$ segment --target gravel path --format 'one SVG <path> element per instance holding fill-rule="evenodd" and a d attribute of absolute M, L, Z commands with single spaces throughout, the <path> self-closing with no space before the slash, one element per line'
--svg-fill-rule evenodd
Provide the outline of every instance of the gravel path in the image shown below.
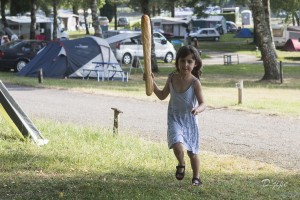
<path fill-rule="evenodd" d="M 166 143 L 166 132 L 167 102 L 163 101 L 154 101 L 138 100 L 133 98 L 119 97 L 96 94 L 89 94 L 65 90 L 43 89 L 6 85 L 11 94 L 27 114 L 32 118 L 37 118 L 41 117 L 59 121 L 83 124 L 86 125 L 112 128 L 113 124 L 113 106 L 124 112 L 120 116 L 120 129 L 127 130 L 148 140 L 160 141 Z M 223 109 L 208 109 L 199 116 L 201 137 L 200 137 L 202 150 L 215 152 L 219 154 L 224 154 L 237 155 L 255 160 L 261 161 L 290 169 L 300 170 L 300 119 L 296 118 L 275 116 Z"/>

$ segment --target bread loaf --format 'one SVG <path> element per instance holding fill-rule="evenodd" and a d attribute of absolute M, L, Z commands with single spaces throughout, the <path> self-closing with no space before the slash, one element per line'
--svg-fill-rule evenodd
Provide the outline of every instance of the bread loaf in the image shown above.
<path fill-rule="evenodd" d="M 144 67 L 145 79 L 146 93 L 149 97 L 153 92 L 153 82 L 151 74 L 152 73 L 151 66 L 151 29 L 150 20 L 148 15 L 143 15 L 141 19 L 141 30 L 143 48 L 144 60 Z"/>

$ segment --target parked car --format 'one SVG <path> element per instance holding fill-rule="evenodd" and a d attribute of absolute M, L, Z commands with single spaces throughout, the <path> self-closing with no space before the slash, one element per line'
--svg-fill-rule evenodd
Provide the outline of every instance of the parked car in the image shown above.
<path fill-rule="evenodd" d="M 98 17 L 100 25 L 103 26 L 108 26 L 109 24 L 109 19 L 105 16 L 100 16 Z"/>
<path fill-rule="evenodd" d="M 220 39 L 220 35 L 218 31 L 214 28 L 202 28 L 195 32 L 190 33 L 189 38 L 192 41 L 196 39 L 199 40 L 211 40 L 218 41 Z"/>
<path fill-rule="evenodd" d="M 125 64 L 129 64 L 132 63 L 133 57 L 136 56 L 142 58 L 143 56 L 143 48 L 140 36 L 136 36 L 138 37 L 129 38 L 116 43 L 116 48 L 115 50 L 116 58 L 121 61 Z M 153 34 L 155 46 L 155 51 L 156 57 L 161 59 L 165 61 L 164 62 L 168 63 L 172 62 L 176 55 L 176 51 L 174 47 L 161 33 L 155 32 Z"/>
<path fill-rule="evenodd" d="M 230 21 L 226 21 L 226 24 L 227 32 L 232 33 L 236 33 L 238 31 L 238 27 L 237 26 L 234 22 Z"/>
<path fill-rule="evenodd" d="M 118 25 L 119 27 L 123 27 L 129 25 L 129 21 L 128 18 L 124 17 L 120 17 L 118 20 Z"/>
<path fill-rule="evenodd" d="M 2 70 L 6 70 L 13 69 L 18 72 L 19 71 L 37 54 L 39 50 L 40 50 L 47 45 L 47 41 L 35 40 L 17 40 L 6 44 L 1 45 L 0 48 L 0 69 Z"/>
<path fill-rule="evenodd" d="M 166 39 L 170 41 L 173 37 L 173 33 L 169 32 L 165 32 L 164 30 L 160 29 L 154 29 L 155 32 L 158 32 L 162 34 Z"/>

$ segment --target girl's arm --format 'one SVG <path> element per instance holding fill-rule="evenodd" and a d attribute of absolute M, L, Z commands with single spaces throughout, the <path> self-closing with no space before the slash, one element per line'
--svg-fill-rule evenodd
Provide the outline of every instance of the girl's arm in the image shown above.
<path fill-rule="evenodd" d="M 206 105 L 205 105 L 203 93 L 200 81 L 197 78 L 197 82 L 196 80 L 194 87 L 195 93 L 198 103 L 198 107 L 193 108 L 191 112 L 192 112 L 192 114 L 196 115 L 202 112 L 206 109 Z"/>
<path fill-rule="evenodd" d="M 155 90 L 153 90 L 156 96 L 161 100 L 167 99 L 166 98 L 169 94 L 170 92 L 169 85 L 170 79 L 170 75 L 168 78 L 163 89 L 161 90 L 157 85 L 155 82 L 153 73 L 152 75 L 153 79 L 153 89 Z"/>

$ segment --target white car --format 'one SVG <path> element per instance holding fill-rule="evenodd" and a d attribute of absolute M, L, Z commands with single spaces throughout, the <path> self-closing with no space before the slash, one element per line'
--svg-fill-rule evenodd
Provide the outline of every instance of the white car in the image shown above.
<path fill-rule="evenodd" d="M 220 37 L 220 35 L 218 31 L 214 28 L 203 28 L 201 29 L 200 29 L 195 32 L 190 33 L 189 36 L 190 41 L 199 40 L 210 40 L 219 41 Z"/>
<path fill-rule="evenodd" d="M 116 58 L 121 61 L 125 64 L 129 64 L 132 63 L 133 57 L 136 56 L 142 58 L 143 58 L 143 48 L 140 36 L 139 36 L 131 38 L 127 39 L 126 39 L 120 42 L 117 42 L 115 52 Z M 175 58 L 176 54 L 176 51 L 173 45 L 160 33 L 155 32 L 153 34 L 155 46 L 155 51 L 156 57 L 161 59 L 165 61 L 164 62 L 168 63 L 172 62 Z"/>

